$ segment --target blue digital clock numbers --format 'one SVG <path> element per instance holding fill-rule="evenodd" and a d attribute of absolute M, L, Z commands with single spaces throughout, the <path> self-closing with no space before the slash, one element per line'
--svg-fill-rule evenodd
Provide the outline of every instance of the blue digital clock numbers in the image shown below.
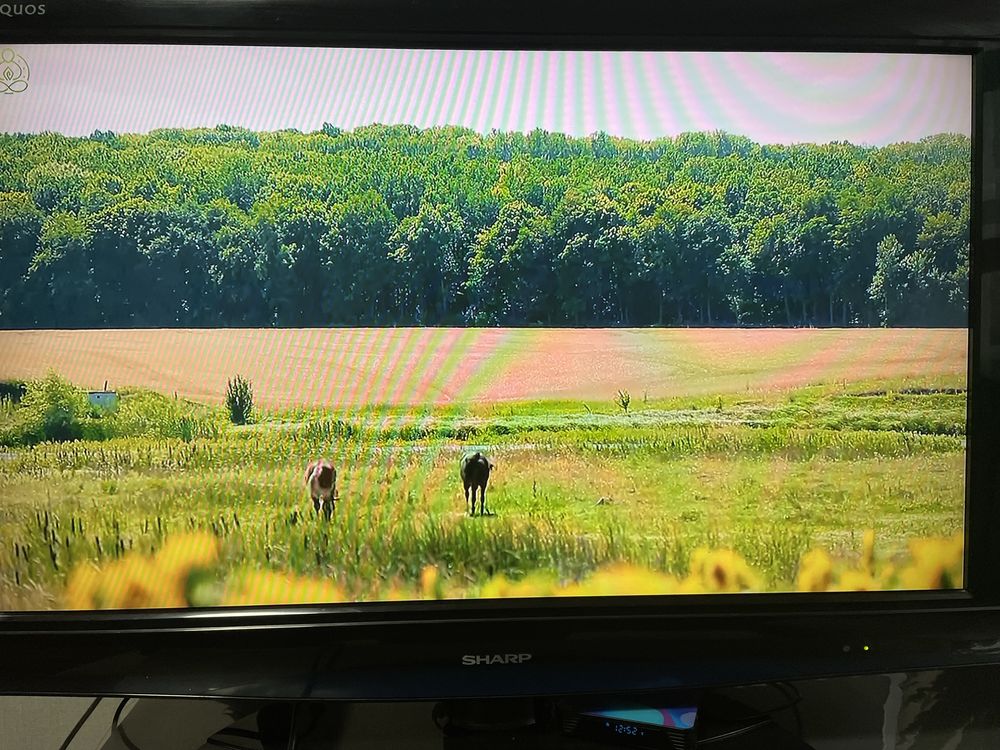
<path fill-rule="evenodd" d="M 606 722 L 604 726 L 608 727 L 617 734 L 634 737 L 639 737 L 644 736 L 645 733 L 638 727 L 634 725 L 618 722 L 614 722 L 612 723 Z"/>

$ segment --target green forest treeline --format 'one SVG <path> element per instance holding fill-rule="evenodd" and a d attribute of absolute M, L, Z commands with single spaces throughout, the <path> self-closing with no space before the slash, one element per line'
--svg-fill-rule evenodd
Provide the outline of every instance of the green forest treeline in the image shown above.
<path fill-rule="evenodd" d="M 85 139 L 52 134 L 0 136 L 0 327 L 418 325 L 962 325 L 966 317 L 969 242 L 970 142 L 965 136 L 945 135 L 879 148 L 847 144 L 765 146 L 728 133 L 695 133 L 643 142 L 599 134 L 581 139 L 542 131 L 482 135 L 467 129 L 372 125 L 347 132 L 326 124 L 321 131 L 259 133 L 227 126 L 195 130 L 158 130 L 142 136 L 97 132 Z"/>

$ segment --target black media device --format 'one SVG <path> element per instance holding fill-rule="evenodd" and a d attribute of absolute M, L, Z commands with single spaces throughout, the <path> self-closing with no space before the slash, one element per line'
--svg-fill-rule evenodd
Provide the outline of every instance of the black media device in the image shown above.
<path fill-rule="evenodd" d="M 95 0 L 49 0 L 0 15 L 0 693 L 330 700 L 452 700 L 670 691 L 802 678 L 1000 663 L 1000 396 L 997 279 L 1000 264 L 1000 5 L 972 0 L 707 0 L 697 3 L 456 3 L 449 0 Z M 650 708 L 655 713 L 575 713 L 573 728 L 644 747 L 686 747 L 698 711 Z"/>
<path fill-rule="evenodd" d="M 697 745 L 696 725 L 698 710 L 696 705 L 664 708 L 642 703 L 624 703 L 618 702 L 605 707 L 580 707 L 562 719 L 562 731 L 567 735 L 588 738 L 603 743 L 652 750 L 689 750 Z"/>

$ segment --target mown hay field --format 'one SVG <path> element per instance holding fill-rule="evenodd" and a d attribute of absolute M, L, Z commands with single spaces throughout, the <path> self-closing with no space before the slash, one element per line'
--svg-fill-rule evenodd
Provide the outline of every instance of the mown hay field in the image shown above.
<path fill-rule="evenodd" d="M 140 387 L 205 403 L 220 403 L 228 380 L 237 372 L 253 380 L 261 407 L 365 408 L 374 405 L 435 406 L 533 400 L 606 400 L 619 389 L 654 398 L 764 391 L 864 379 L 964 376 L 968 333 L 961 329 L 530 329 L 394 328 L 390 329 L 204 329 L 0 331 L 0 378 L 36 378 L 51 368 L 82 387 Z"/>

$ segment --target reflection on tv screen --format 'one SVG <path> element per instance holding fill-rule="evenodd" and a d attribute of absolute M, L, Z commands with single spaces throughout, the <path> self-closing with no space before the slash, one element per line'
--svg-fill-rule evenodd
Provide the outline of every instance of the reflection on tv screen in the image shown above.
<path fill-rule="evenodd" d="M 190 607 L 395 600 L 944 589 L 963 586 L 970 175 L 971 60 L 948 55 L 392 50 L 185 46 L 21 45 L 0 54 L 0 430 L 0 611 Z"/>

